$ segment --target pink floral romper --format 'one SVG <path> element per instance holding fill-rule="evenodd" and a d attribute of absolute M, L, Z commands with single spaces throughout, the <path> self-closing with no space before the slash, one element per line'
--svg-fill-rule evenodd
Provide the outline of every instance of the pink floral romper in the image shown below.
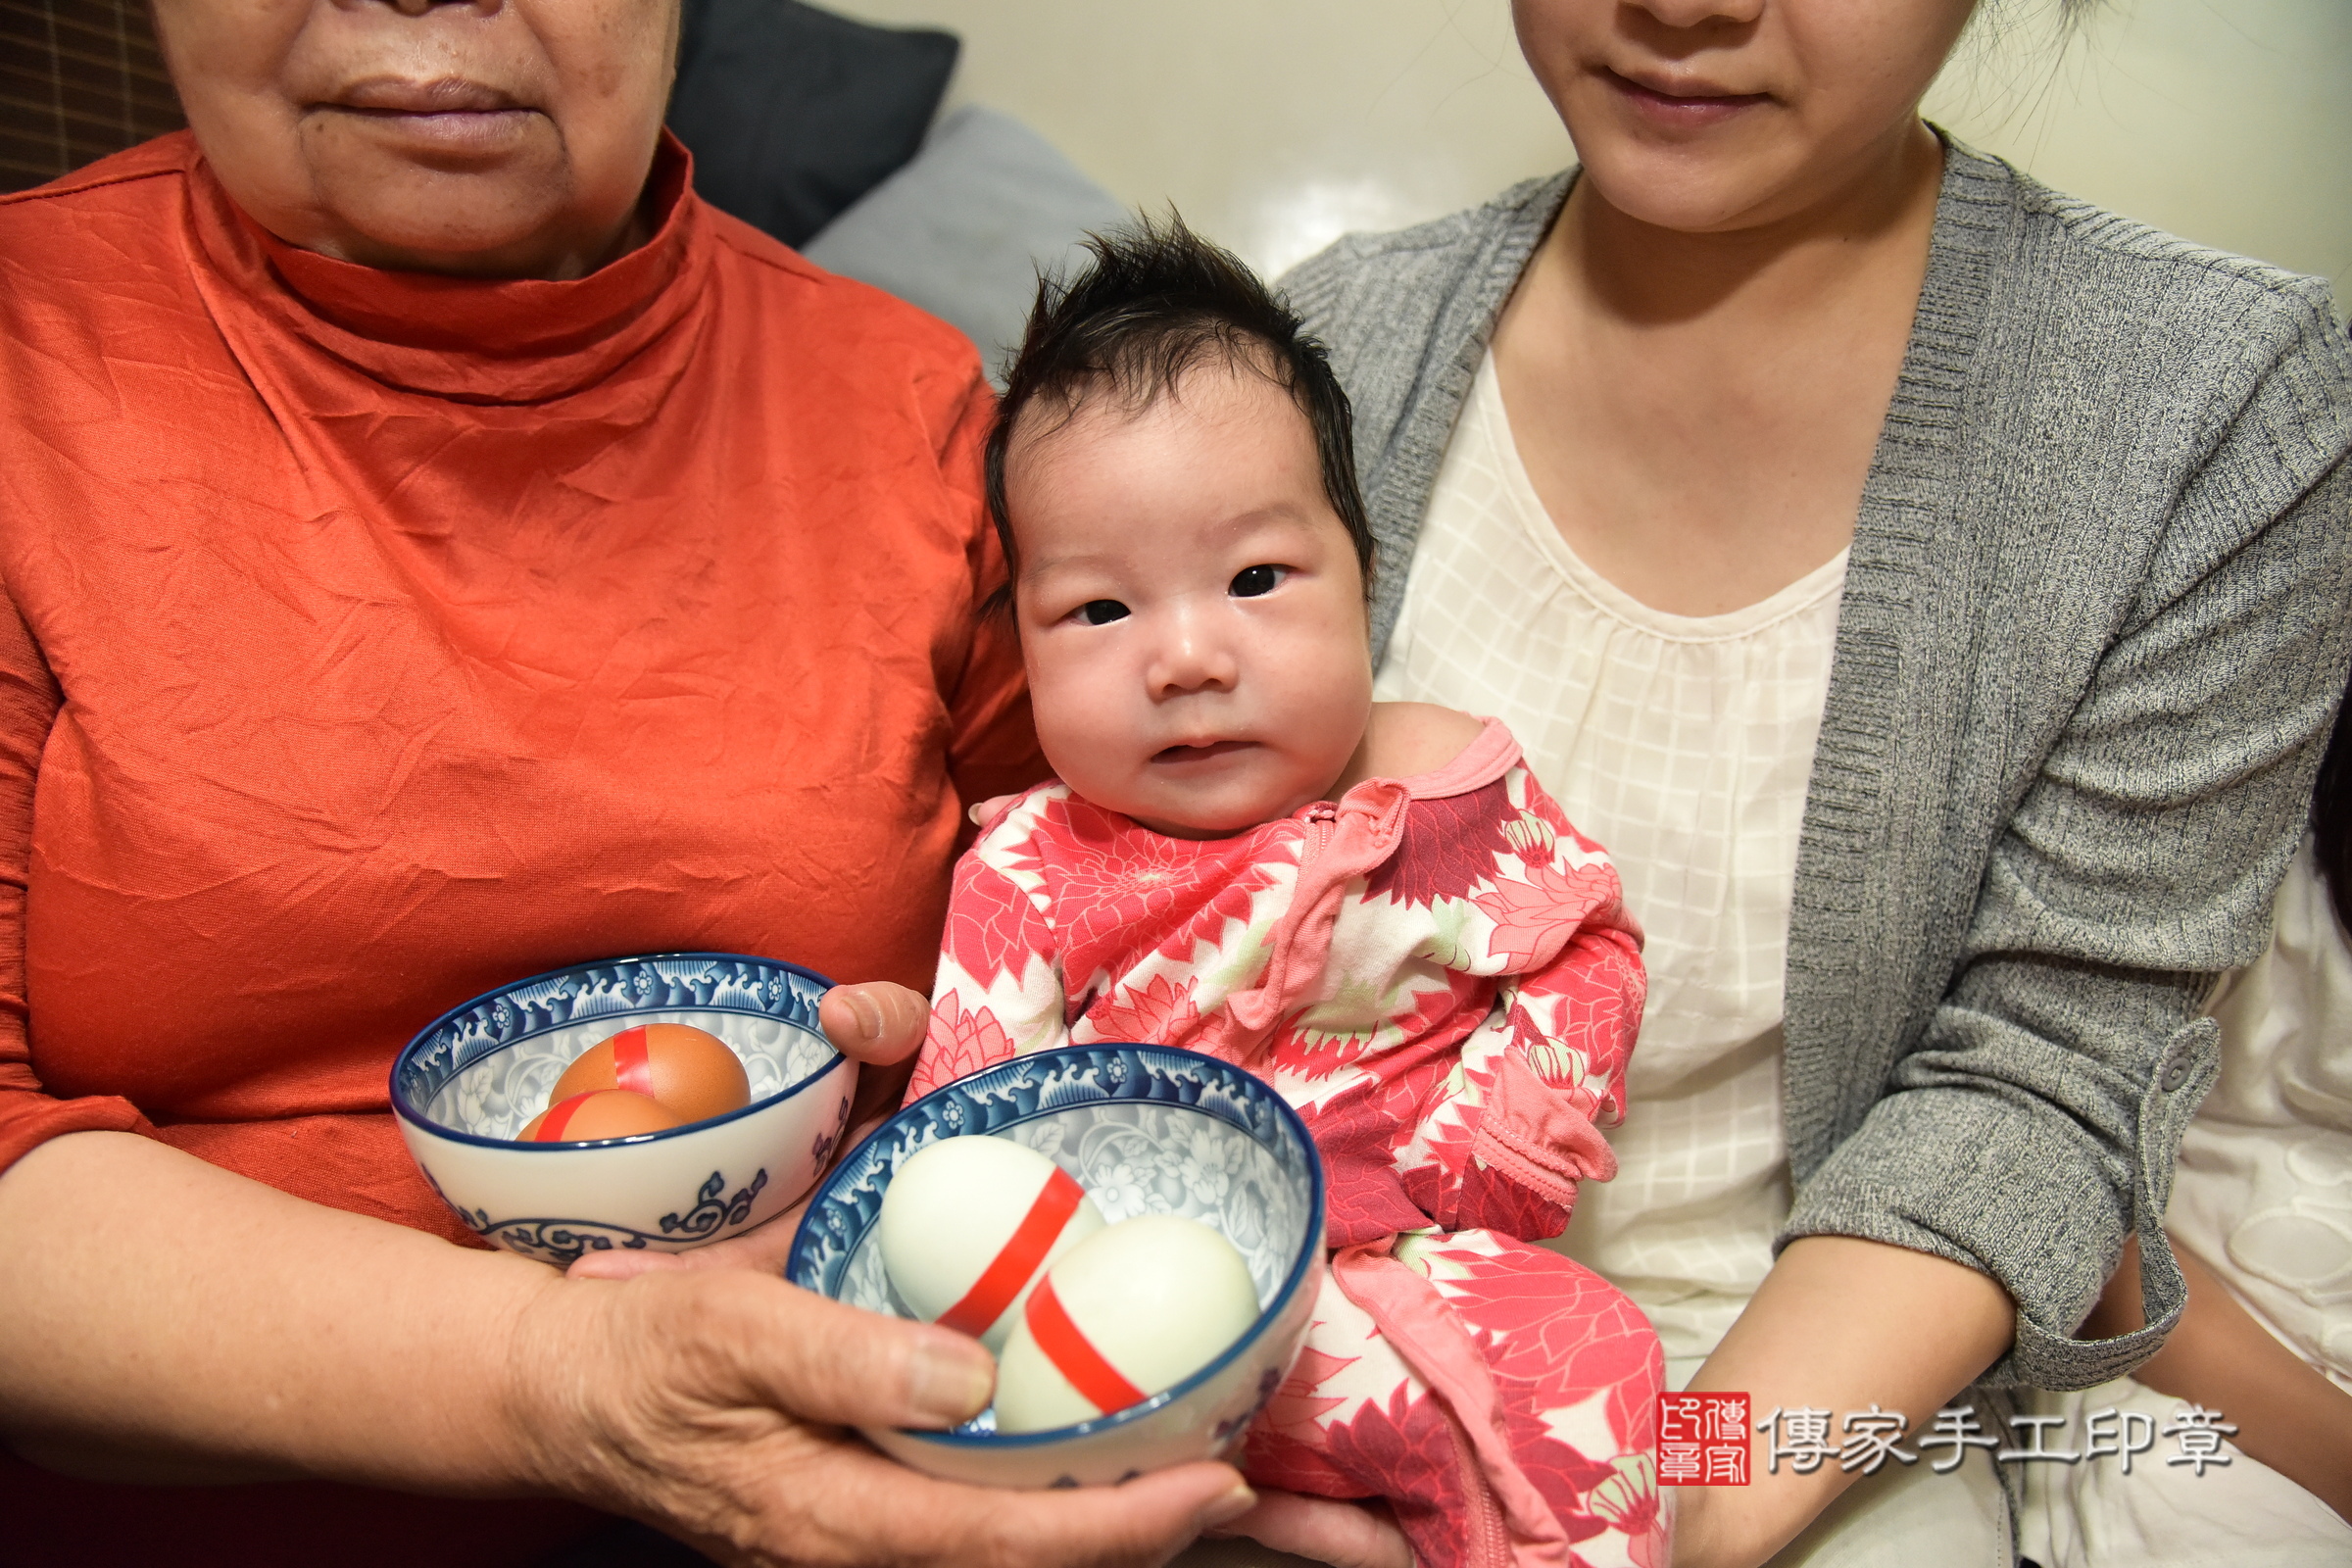
<path fill-rule="evenodd" d="M 1075 1042 L 1131 1041 L 1184 1047 L 1248 1066 L 1274 1085 L 1311 1127 L 1328 1169 L 1330 1262 L 1304 1351 L 1250 1434 L 1246 1469 L 1252 1483 L 1336 1498 L 1388 1498 L 1424 1568 L 1589 1564 L 1664 1568 L 1665 1538 L 1653 1474 L 1653 1426 L 1662 1353 L 1642 1312 L 1597 1275 L 1530 1242 L 1564 1230 L 1580 1179 L 1608 1179 L 1615 1161 L 1594 1123 L 1616 1123 L 1645 990 L 1637 933 L 1604 852 L 1579 835 L 1528 772 L 1506 728 L 1494 720 L 1445 769 L 1408 779 L 1376 779 L 1228 840 L 1172 839 L 1046 783 L 1002 810 L 958 865 L 927 1040 L 907 1098 L 1018 1054 Z"/>

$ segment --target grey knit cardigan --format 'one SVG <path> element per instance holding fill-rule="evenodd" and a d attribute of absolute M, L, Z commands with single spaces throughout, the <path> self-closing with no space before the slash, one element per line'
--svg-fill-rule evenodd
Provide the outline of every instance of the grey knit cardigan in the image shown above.
<path fill-rule="evenodd" d="M 1795 1203 L 1782 1238 L 1847 1234 L 1931 1252 L 1990 1273 L 2018 1302 L 2015 1342 L 1985 1383 L 2081 1389 L 2126 1371 L 2156 1349 L 2185 1299 L 2160 1227 L 2180 1135 L 2218 1070 L 2217 1029 L 2198 1014 L 2217 975 L 2259 955 L 2352 652 L 2352 357 L 2324 284 L 2173 239 L 2043 188 L 2006 165 L 1951 145 L 1910 343 L 1860 503 L 1803 823 L 1787 959 L 1785 1110 Z M 1283 280 L 1353 398 L 1358 460 L 1383 564 L 1374 610 L 1375 659 L 1389 638 L 1439 465 L 1499 310 L 1565 196 L 1573 173 L 1523 183 L 1483 208 L 1395 234 L 1345 238 Z M 2149 1328 L 2114 1341 L 2074 1339 L 2131 1231 L 2141 1239 Z"/>

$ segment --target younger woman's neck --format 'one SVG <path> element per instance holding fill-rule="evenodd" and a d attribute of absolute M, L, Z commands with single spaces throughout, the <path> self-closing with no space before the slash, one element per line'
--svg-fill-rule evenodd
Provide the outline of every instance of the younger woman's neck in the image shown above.
<path fill-rule="evenodd" d="M 1591 180 L 1579 179 L 1562 213 L 1552 243 L 1592 303 L 1632 326 L 1663 326 L 1710 316 L 1726 306 L 1801 313 L 1835 301 L 1858 274 L 1886 265 L 1891 251 L 1924 254 L 1939 192 L 1943 153 L 1941 142 L 1925 124 L 1913 119 L 1856 158 L 1851 168 L 1817 194 L 1758 220 L 1700 231 L 1666 227 L 1638 219 L 1609 204 Z"/>

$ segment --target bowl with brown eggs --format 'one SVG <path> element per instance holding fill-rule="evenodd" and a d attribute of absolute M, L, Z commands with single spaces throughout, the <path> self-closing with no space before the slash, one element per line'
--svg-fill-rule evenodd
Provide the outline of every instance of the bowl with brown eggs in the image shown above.
<path fill-rule="evenodd" d="M 563 1267 L 588 1252 L 614 1250 L 682 1250 L 733 1236 L 780 1213 L 811 1188 L 847 1126 L 856 1068 L 830 1047 L 817 1021 L 818 1004 L 831 981 L 784 960 L 722 953 L 665 953 L 579 963 L 497 987 L 434 1019 L 399 1054 L 391 1072 L 390 1099 L 403 1139 L 427 1180 L 469 1228 L 496 1246 Z"/>

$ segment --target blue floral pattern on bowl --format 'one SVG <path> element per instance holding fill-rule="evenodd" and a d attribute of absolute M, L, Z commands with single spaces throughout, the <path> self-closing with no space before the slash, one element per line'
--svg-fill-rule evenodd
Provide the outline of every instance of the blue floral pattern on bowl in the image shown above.
<path fill-rule="evenodd" d="M 816 1011 L 830 981 L 797 965 L 734 954 L 679 953 L 602 960 L 533 976 L 469 1000 L 421 1030 L 393 1065 L 391 1097 L 403 1136 L 429 1181 L 468 1226 L 501 1247 L 562 1266 L 590 1251 L 616 1248 L 675 1250 L 720 1239 L 771 1218 L 807 1190 L 846 1127 L 855 1073 L 823 1038 Z M 573 1058 L 623 1027 L 654 1022 L 689 1023 L 720 1037 L 744 1060 L 752 1099 L 742 1110 L 666 1132 L 589 1144 L 514 1143 Z"/>

